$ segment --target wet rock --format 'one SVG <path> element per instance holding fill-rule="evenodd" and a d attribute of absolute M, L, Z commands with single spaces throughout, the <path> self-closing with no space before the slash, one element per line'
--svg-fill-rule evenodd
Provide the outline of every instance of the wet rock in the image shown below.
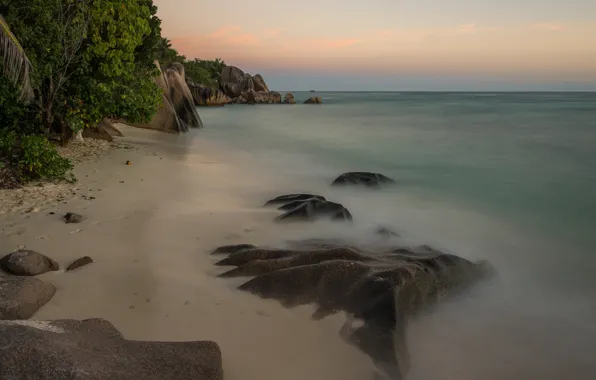
<path fill-rule="evenodd" d="M 227 245 L 216 248 L 212 253 L 213 254 L 230 254 L 238 252 L 243 250 L 256 248 L 256 246 L 251 244 L 236 244 L 234 245 Z"/>
<path fill-rule="evenodd" d="M 51 300 L 57 290 L 53 285 L 35 278 L 0 275 L 0 320 L 27 319 L 31 317 L 44 305 Z M 0 342 L 3 337 L 0 334 Z M 0 343 L 0 352 L 2 347 Z"/>
<path fill-rule="evenodd" d="M 0 261 L 0 266 L 5 272 L 19 276 L 36 276 L 51 271 L 55 271 L 59 270 L 59 264 L 50 258 L 40 253 L 30 250 L 22 249 L 4 256 Z"/>
<path fill-rule="evenodd" d="M 325 201 L 325 197 L 318 195 L 303 193 L 298 194 L 291 194 L 279 196 L 266 202 L 264 206 L 267 206 L 281 204 L 286 204 L 290 202 L 297 201 L 304 201 L 310 199 L 317 199 Z"/>
<path fill-rule="evenodd" d="M 277 221 L 310 221 L 322 218 L 328 218 L 335 221 L 352 221 L 352 214 L 341 204 L 326 200 L 323 196 L 305 193 L 291 194 L 279 196 L 266 202 L 264 206 L 279 205 L 278 209 L 286 212 L 275 219 Z"/>
<path fill-rule="evenodd" d="M 352 215 L 344 206 L 338 203 L 311 198 L 305 201 L 301 202 L 283 214 L 276 218 L 276 221 L 310 221 L 322 218 L 329 218 L 335 221 L 352 221 Z"/>
<path fill-rule="evenodd" d="M 373 188 L 379 188 L 385 185 L 395 184 L 395 181 L 379 173 L 361 172 L 348 172 L 342 174 L 338 177 L 332 182 L 332 186 L 360 185 Z"/>
<path fill-rule="evenodd" d="M 134 341 L 124 339 L 122 335 L 112 324 L 103 319 L 39 321 L 5 321 L 0 323 L 0 379 L 56 380 L 84 379 L 89 380 L 101 380 L 105 379 L 124 380 L 154 379 L 165 380 L 195 379 L 206 380 L 223 380 L 221 349 L 215 342 L 207 341 L 172 342 Z"/>
<path fill-rule="evenodd" d="M 92 258 L 88 256 L 85 256 L 78 259 L 73 262 L 67 267 L 66 271 L 73 271 L 79 268 L 90 264 L 94 262 L 93 261 Z"/>
<path fill-rule="evenodd" d="M 482 278 L 491 273 L 492 269 L 487 262 L 473 262 L 451 254 L 446 254 L 426 246 L 416 247 L 387 248 L 384 252 L 371 252 L 351 247 L 334 247 L 326 249 L 268 249 L 256 248 L 235 252 L 216 264 L 221 265 L 232 265 L 238 267 L 220 275 L 223 277 L 256 276 L 238 288 L 266 299 L 276 299 L 286 307 L 313 304 L 319 306 L 312 319 L 320 319 L 340 311 L 344 311 L 353 318 L 339 332 L 349 343 L 354 345 L 372 358 L 381 374 L 392 379 L 402 379 L 409 367 L 409 357 L 405 338 L 408 321 L 425 311 L 431 310 L 439 301 L 459 294 Z M 362 321 L 354 328 L 354 320 Z"/>

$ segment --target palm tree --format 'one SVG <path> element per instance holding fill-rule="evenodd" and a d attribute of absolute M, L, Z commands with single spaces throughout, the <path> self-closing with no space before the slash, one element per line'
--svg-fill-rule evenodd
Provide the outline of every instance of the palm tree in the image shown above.
<path fill-rule="evenodd" d="M 26 103 L 32 100 L 33 96 L 33 90 L 31 85 L 30 74 L 32 70 L 32 66 L 24 50 L 17 39 L 11 31 L 5 19 L 0 14 L 0 61 L 2 70 L 1 74 L 5 76 L 16 86 L 20 89 L 20 93 L 19 100 Z"/>

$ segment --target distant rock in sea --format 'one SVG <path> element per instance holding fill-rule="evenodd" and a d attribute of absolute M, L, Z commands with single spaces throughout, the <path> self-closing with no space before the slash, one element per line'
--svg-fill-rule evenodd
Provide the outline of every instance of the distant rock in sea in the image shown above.
<path fill-rule="evenodd" d="M 304 102 L 304 104 L 322 104 L 323 102 L 321 97 L 319 96 L 315 96 L 317 97 L 311 97 Z"/>

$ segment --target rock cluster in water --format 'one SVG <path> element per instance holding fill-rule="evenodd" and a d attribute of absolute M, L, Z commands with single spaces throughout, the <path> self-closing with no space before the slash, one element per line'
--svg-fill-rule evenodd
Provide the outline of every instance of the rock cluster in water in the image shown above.
<path fill-rule="evenodd" d="M 343 310 L 351 317 L 339 332 L 342 337 L 371 357 L 377 367 L 379 375 L 392 380 L 403 379 L 409 368 L 409 359 L 405 332 L 408 322 L 424 311 L 432 309 L 440 300 L 457 295 L 493 271 L 486 261 L 475 262 L 425 246 L 411 247 L 394 245 L 393 241 L 399 235 L 388 227 L 380 226 L 374 231 L 379 243 L 369 245 L 349 244 L 342 240 L 315 239 L 289 242 L 282 248 L 259 247 L 251 244 L 228 245 L 215 249 L 211 254 L 224 257 L 216 262 L 216 266 L 231 267 L 218 276 L 225 278 L 234 277 L 253 277 L 238 287 L 265 299 L 275 299 L 286 307 L 313 304 L 318 307 L 312 318 L 318 320 Z M 299 193 L 279 196 L 266 202 L 265 207 L 276 206 L 284 213 L 276 218 L 277 221 L 294 220 L 311 221 L 323 218 L 334 220 L 352 220 L 352 215 L 342 204 L 328 201 L 323 195 Z M 339 176 L 332 182 L 331 186 L 363 186 L 367 188 L 378 189 L 396 182 L 380 173 L 348 172 Z M 354 326 L 355 321 L 361 322 L 359 326 Z"/>

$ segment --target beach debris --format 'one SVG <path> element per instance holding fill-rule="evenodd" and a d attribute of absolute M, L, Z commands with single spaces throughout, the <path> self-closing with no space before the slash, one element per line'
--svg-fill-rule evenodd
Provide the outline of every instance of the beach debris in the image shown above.
<path fill-rule="evenodd" d="M 64 217 L 66 223 L 69 224 L 73 223 L 74 224 L 82 222 L 83 218 L 83 216 L 75 213 L 69 212 L 65 214 Z"/>
<path fill-rule="evenodd" d="M 76 229 L 71 231 L 70 230 L 69 234 L 74 234 L 79 233 L 83 231 L 82 229 Z"/>
<path fill-rule="evenodd" d="M 126 165 L 131 166 L 132 164 L 132 162 L 128 160 L 126 161 Z"/>
<path fill-rule="evenodd" d="M 379 173 L 363 172 L 346 172 L 337 177 L 331 184 L 333 186 L 362 185 L 371 188 L 380 188 L 383 186 L 394 184 L 396 183 L 394 180 L 384 175 Z"/>
<path fill-rule="evenodd" d="M 27 319 L 34 315 L 41 307 L 51 300 L 57 289 L 51 284 L 32 277 L 10 276 L 0 276 L 0 320 Z M 5 336 L 0 333 L 0 351 L 2 351 Z"/>
<path fill-rule="evenodd" d="M 314 303 L 318 308 L 312 317 L 315 321 L 342 311 L 346 312 L 350 318 L 339 334 L 347 341 L 371 357 L 379 372 L 389 379 L 403 379 L 409 366 L 405 335 L 405 330 L 409 320 L 423 312 L 430 310 L 443 299 L 459 294 L 492 272 L 492 267 L 485 261 L 473 262 L 451 254 L 443 253 L 426 246 L 410 248 L 405 247 L 389 248 L 374 253 L 361 249 L 338 245 L 323 249 L 286 249 L 252 248 L 233 252 L 215 264 L 237 267 L 220 275 L 220 277 L 255 277 L 239 286 L 240 290 L 252 293 L 264 299 L 275 299 L 287 308 Z M 229 251 L 227 247 L 220 251 Z"/>
<path fill-rule="evenodd" d="M 36 276 L 51 271 L 55 271 L 59 270 L 59 264 L 52 259 L 38 252 L 30 250 L 21 249 L 4 256 L 0 261 L 0 266 L 5 272 L 19 276 Z"/>
<path fill-rule="evenodd" d="M 84 256 L 80 258 L 71 263 L 67 268 L 66 271 L 72 271 L 84 266 L 88 265 L 92 263 L 93 263 L 93 259 L 88 256 Z"/>
<path fill-rule="evenodd" d="M 352 216 L 348 209 L 341 204 L 329 201 L 324 196 L 309 194 L 290 194 L 277 197 L 266 202 L 264 206 L 281 204 L 278 209 L 286 212 L 277 217 L 275 221 L 310 221 L 324 218 L 328 218 L 334 221 L 352 221 Z"/>

